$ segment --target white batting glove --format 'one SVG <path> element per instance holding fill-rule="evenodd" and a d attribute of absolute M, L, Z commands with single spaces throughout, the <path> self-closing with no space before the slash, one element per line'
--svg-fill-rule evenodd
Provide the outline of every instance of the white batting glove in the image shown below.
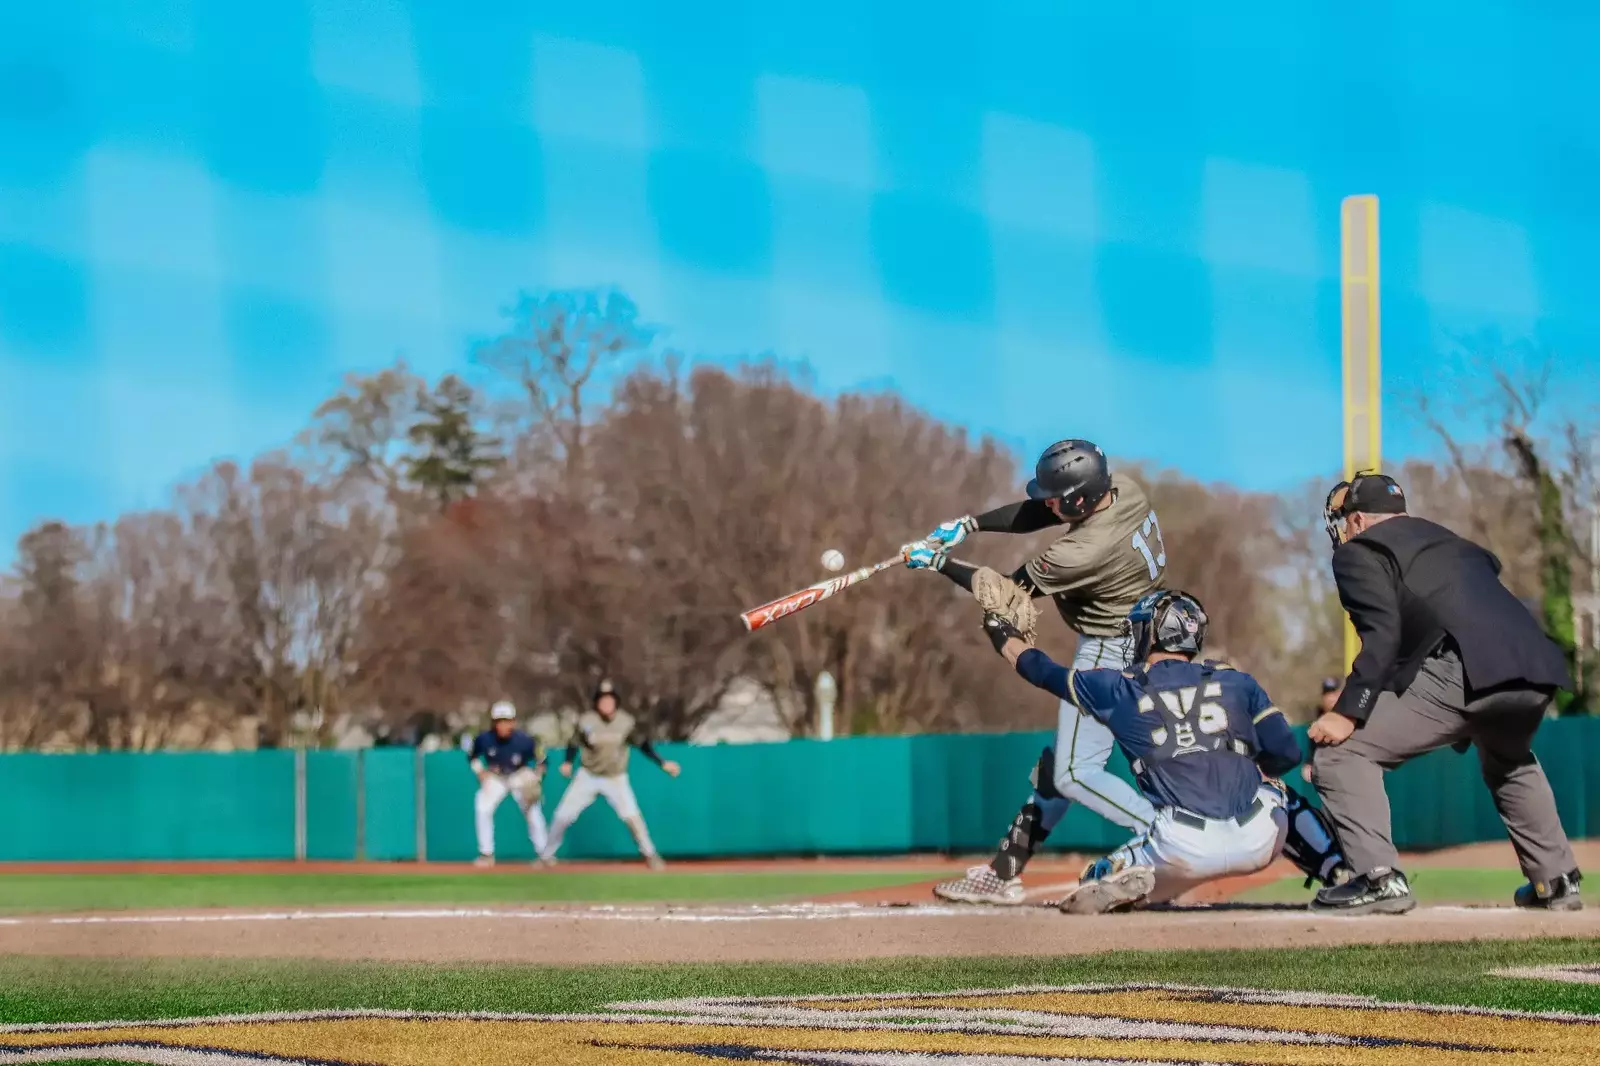
<path fill-rule="evenodd" d="M 901 554 L 906 566 L 911 569 L 922 569 L 941 570 L 948 557 L 948 552 L 940 546 L 933 545 L 925 541 L 916 541 L 902 547 Z"/>
<path fill-rule="evenodd" d="M 946 551 L 964 542 L 968 535 L 977 530 L 976 520 L 972 516 L 968 515 L 960 518 L 942 523 L 923 539 L 925 543 Z"/>

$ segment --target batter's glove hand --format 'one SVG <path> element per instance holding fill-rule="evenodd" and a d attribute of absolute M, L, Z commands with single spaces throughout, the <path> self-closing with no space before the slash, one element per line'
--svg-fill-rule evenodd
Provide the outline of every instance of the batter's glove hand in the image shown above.
<path fill-rule="evenodd" d="M 901 550 L 901 554 L 906 566 L 911 569 L 922 569 L 941 570 L 948 558 L 948 553 L 944 548 L 926 541 L 916 541 L 903 546 Z"/>
<path fill-rule="evenodd" d="M 1007 619 L 991 612 L 986 612 L 983 621 L 984 631 L 997 652 L 1003 652 L 1006 643 L 1011 640 L 1025 640 L 1022 632 Z"/>
<path fill-rule="evenodd" d="M 977 530 L 976 520 L 970 515 L 942 523 L 924 538 L 923 542 L 946 551 L 964 542 L 968 535 Z"/>

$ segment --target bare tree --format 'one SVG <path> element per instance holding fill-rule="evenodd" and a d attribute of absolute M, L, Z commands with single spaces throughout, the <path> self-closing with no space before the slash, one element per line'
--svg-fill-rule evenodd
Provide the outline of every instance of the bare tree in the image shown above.
<path fill-rule="evenodd" d="M 351 478 L 373 485 L 393 499 L 402 497 L 408 470 L 407 460 L 412 432 L 422 417 L 421 402 L 430 395 L 425 382 L 402 360 L 373 374 L 348 374 L 340 391 L 317 407 L 309 427 L 298 436 L 299 449 L 307 456 L 309 468 L 339 479 Z"/>
<path fill-rule="evenodd" d="M 626 361 L 649 350 L 657 330 L 639 321 L 637 307 L 625 295 L 614 291 L 556 291 L 521 295 L 509 312 L 510 326 L 506 333 L 476 348 L 473 360 L 520 390 L 526 403 L 525 447 L 537 459 L 553 458 L 563 473 L 563 485 L 569 497 L 581 495 L 585 465 L 585 445 L 597 389 L 607 384 L 607 377 L 625 366 Z"/>
<path fill-rule="evenodd" d="M 258 714 L 263 745 L 278 745 L 286 741 L 294 713 L 303 711 L 324 722 L 342 707 L 346 688 L 357 667 L 351 656 L 362 615 L 383 567 L 389 525 L 382 511 L 361 500 L 340 497 L 337 487 L 314 481 L 280 457 L 258 459 L 247 471 L 223 462 L 183 493 L 187 518 L 214 554 L 230 598 L 227 622 L 216 639 L 236 642 L 252 669 L 243 681 L 251 708 Z"/>

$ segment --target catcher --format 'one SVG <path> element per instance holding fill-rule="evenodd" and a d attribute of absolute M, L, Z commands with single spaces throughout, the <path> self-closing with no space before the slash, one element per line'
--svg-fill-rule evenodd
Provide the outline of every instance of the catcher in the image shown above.
<path fill-rule="evenodd" d="M 1209 620 L 1199 602 L 1184 592 L 1156 590 L 1140 600 L 1129 615 L 1136 665 L 1131 670 L 1066 668 L 1031 646 L 1025 631 L 998 611 L 986 610 L 983 627 L 994 645 L 1022 677 L 1108 727 L 1130 762 L 1141 790 L 1155 812 L 1150 826 L 1116 851 L 1091 865 L 1060 907 L 1069 914 L 1099 914 L 1172 899 L 1207 880 L 1259 871 L 1278 857 L 1288 830 L 1284 787 L 1275 779 L 1301 762 L 1301 751 L 1283 716 L 1254 679 L 1219 662 L 1199 660 Z M 980 570 L 973 590 L 986 589 L 998 575 Z"/>

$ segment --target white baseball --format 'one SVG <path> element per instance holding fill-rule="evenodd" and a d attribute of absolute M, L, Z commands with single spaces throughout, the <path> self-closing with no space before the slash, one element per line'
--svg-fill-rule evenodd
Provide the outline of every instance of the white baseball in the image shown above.
<path fill-rule="evenodd" d="M 835 549 L 829 549 L 822 554 L 821 559 L 822 566 L 831 572 L 841 571 L 845 565 L 845 558 L 842 552 Z"/>

